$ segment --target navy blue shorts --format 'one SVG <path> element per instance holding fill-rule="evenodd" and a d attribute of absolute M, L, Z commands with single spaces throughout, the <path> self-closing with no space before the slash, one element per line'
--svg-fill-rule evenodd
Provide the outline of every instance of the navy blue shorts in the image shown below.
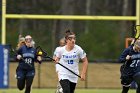
<path fill-rule="evenodd" d="M 122 65 L 120 69 L 121 75 L 120 80 L 121 78 L 121 84 L 125 86 L 130 86 L 130 85 L 133 80 L 134 71 L 133 68 L 132 68 L 128 66 Z"/>
<path fill-rule="evenodd" d="M 17 67 L 16 72 L 16 78 L 19 79 L 23 79 L 27 77 L 34 77 L 35 75 L 35 69 L 24 69 Z"/>

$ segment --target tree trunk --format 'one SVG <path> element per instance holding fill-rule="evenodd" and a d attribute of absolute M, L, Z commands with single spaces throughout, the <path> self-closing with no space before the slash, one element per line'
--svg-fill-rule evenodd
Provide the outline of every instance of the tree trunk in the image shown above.
<path fill-rule="evenodd" d="M 62 0 L 61 11 L 62 9 L 61 14 L 64 15 L 73 15 L 74 13 L 74 4 L 75 0 Z M 64 35 L 65 30 L 69 29 L 72 30 L 73 30 L 73 20 L 61 20 L 60 23 L 60 34 L 59 38 L 62 38 Z"/>
<path fill-rule="evenodd" d="M 86 3 L 86 15 L 90 15 L 91 2 L 91 0 L 87 0 Z M 89 32 L 89 21 L 87 20 L 86 22 L 85 33 L 86 34 L 90 33 Z"/>
<path fill-rule="evenodd" d="M 121 35 L 120 40 L 124 40 L 124 39 L 126 36 L 127 31 L 128 27 L 127 29 L 128 25 L 127 27 L 127 21 L 122 21 L 121 24 L 121 31 L 120 35 L 121 33 L 120 37 Z M 128 0 L 124 0 L 123 4 L 121 5 L 123 5 L 122 8 L 122 16 L 124 16 L 128 15 Z M 122 41 L 122 43 L 123 43 L 123 42 Z"/>

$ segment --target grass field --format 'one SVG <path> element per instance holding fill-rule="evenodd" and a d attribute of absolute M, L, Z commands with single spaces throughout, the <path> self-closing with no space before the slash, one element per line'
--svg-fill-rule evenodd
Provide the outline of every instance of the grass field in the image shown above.
<path fill-rule="evenodd" d="M 119 89 L 76 89 L 75 93 L 121 93 L 121 90 Z M 32 89 L 32 92 L 30 93 L 55 93 L 55 89 Z M 0 89 L 0 93 L 24 93 L 24 91 L 20 91 L 16 89 Z M 135 90 L 130 90 L 129 93 L 135 93 Z"/>

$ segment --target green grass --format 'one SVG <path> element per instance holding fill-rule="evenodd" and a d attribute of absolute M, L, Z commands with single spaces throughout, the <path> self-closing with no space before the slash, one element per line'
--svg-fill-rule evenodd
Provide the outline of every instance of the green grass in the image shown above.
<path fill-rule="evenodd" d="M 75 93 L 121 93 L 121 90 L 119 89 L 76 89 Z M 55 89 L 32 89 L 32 93 L 55 93 Z M 20 91 L 17 89 L 0 89 L 0 93 L 24 93 L 24 91 Z M 135 90 L 130 90 L 129 93 L 135 93 Z"/>

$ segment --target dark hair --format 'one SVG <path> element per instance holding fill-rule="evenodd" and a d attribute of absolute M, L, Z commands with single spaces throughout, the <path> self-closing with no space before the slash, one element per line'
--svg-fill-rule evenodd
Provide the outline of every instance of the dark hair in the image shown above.
<path fill-rule="evenodd" d="M 76 34 L 68 29 L 67 31 L 66 29 L 65 35 L 65 39 L 67 39 L 69 35 L 74 35 Z"/>

